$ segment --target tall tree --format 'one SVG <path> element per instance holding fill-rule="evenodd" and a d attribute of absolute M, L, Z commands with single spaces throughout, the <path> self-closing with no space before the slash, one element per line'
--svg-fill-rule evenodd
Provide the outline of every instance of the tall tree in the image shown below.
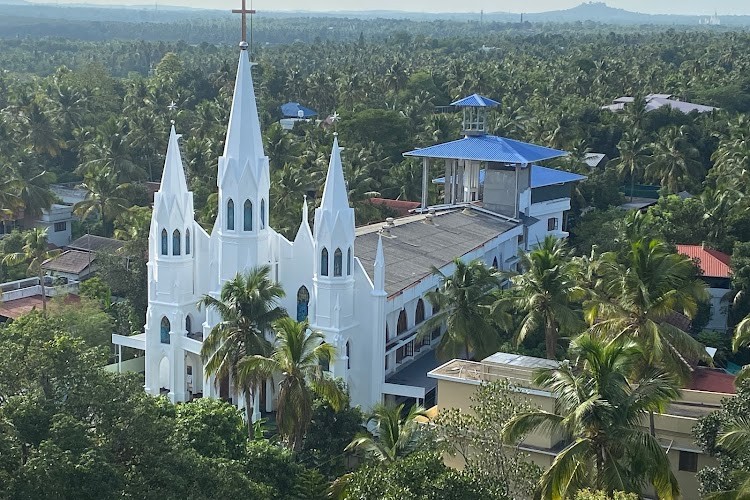
<path fill-rule="evenodd" d="M 272 353 L 268 356 L 259 355 L 247 356 L 238 362 L 237 373 L 242 380 L 261 380 L 281 373 L 277 405 L 276 421 L 282 438 L 290 449 L 296 451 L 300 450 L 312 416 L 314 394 L 324 398 L 337 412 L 346 399 L 346 394 L 336 381 L 324 372 L 321 364 L 332 360 L 335 356 L 335 347 L 324 342 L 325 337 L 321 332 L 310 331 L 308 321 L 298 322 L 288 316 L 277 320 L 273 323 L 276 339 Z"/>
<path fill-rule="evenodd" d="M 520 266 L 523 272 L 512 276 L 511 279 L 514 286 L 511 293 L 515 307 L 525 314 L 515 338 L 517 344 L 521 344 L 528 335 L 540 329 L 544 329 L 546 353 L 547 359 L 556 359 L 560 330 L 572 332 L 579 326 L 583 328 L 583 321 L 575 310 L 574 301 L 583 296 L 583 290 L 576 284 L 575 275 L 564 241 L 548 235 L 538 247 L 521 255 Z M 495 303 L 495 310 L 506 298 L 500 298 L 501 303 Z"/>
<path fill-rule="evenodd" d="M 687 380 L 697 361 L 711 362 L 703 345 L 675 324 L 675 318 L 681 315 L 691 319 L 696 314 L 698 302 L 707 300 L 705 284 L 697 278 L 694 264 L 689 258 L 672 252 L 665 243 L 658 240 L 639 239 L 631 243 L 626 252 L 619 255 L 613 252 L 603 254 L 599 266 L 600 278 L 592 299 L 586 305 L 586 317 L 591 325 L 591 330 L 614 341 L 630 338 L 640 343 L 646 356 L 644 360 L 647 366 L 661 366 Z"/>
<path fill-rule="evenodd" d="M 367 420 L 368 425 L 372 422 L 375 426 L 374 434 L 369 433 L 363 433 L 355 437 L 346 449 L 350 451 L 362 451 L 368 458 L 382 462 L 393 462 L 418 450 L 424 430 L 417 417 L 427 418 L 425 410 L 421 406 L 413 405 L 403 417 L 405 404 L 396 406 L 383 404 L 377 404 L 373 409 Z"/>
<path fill-rule="evenodd" d="M 450 276 L 433 267 L 433 274 L 437 275 L 441 282 L 439 289 L 429 293 L 425 296 L 437 312 L 427 320 L 420 330 L 419 336 L 431 335 L 431 332 L 445 324 L 447 328 L 436 348 L 437 355 L 443 358 L 463 357 L 469 359 L 472 355 L 481 358 L 496 352 L 500 342 L 499 334 L 490 317 L 490 307 L 493 302 L 493 293 L 501 283 L 500 275 L 492 268 L 487 267 L 483 262 L 476 260 L 466 263 L 459 259 L 453 261 L 454 271 Z"/>
<path fill-rule="evenodd" d="M 44 271 L 41 265 L 49 259 L 59 255 L 60 250 L 56 249 L 50 249 L 48 244 L 46 230 L 34 228 L 24 234 L 24 245 L 21 252 L 12 253 L 8 254 L 3 257 L 3 262 L 8 265 L 14 265 L 23 262 L 28 263 L 28 270 L 29 274 L 36 274 L 40 281 L 42 304 L 43 310 L 46 315 L 47 302 L 45 285 L 44 280 Z"/>
<path fill-rule="evenodd" d="M 620 155 L 619 157 L 612 160 L 612 165 L 617 171 L 621 179 L 630 178 L 630 201 L 633 200 L 636 179 L 642 175 L 645 167 L 649 159 L 648 149 L 645 144 L 641 133 L 637 129 L 630 131 L 626 131 L 617 145 Z"/>
<path fill-rule="evenodd" d="M 653 485 L 660 499 L 679 499 L 680 490 L 666 454 L 658 440 L 640 427 L 640 422 L 649 411 L 663 411 L 679 393 L 675 379 L 662 370 L 652 370 L 642 375 L 632 386 L 628 381 L 635 365 L 643 354 L 636 343 L 628 340 L 611 344 L 585 333 L 574 340 L 571 346 L 572 362 L 564 362 L 557 368 L 540 370 L 535 374 L 534 384 L 557 395 L 555 412 L 534 410 L 516 415 L 506 425 L 503 432 L 507 444 L 515 443 L 529 432 L 540 428 L 569 437 L 571 441 L 556 457 L 551 466 L 540 478 L 535 498 L 561 499 L 570 497 L 578 490 L 589 487 L 610 492 L 617 490 L 641 493 L 647 482 Z"/>
<path fill-rule="evenodd" d="M 102 229 L 105 236 L 111 236 L 113 229 L 113 222 L 116 217 L 121 214 L 131 205 L 125 194 L 130 184 L 119 182 L 117 173 L 111 168 L 105 166 L 93 167 L 86 171 L 81 187 L 87 191 L 86 198 L 74 205 L 74 213 L 83 219 L 98 215 L 102 223 Z"/>
<path fill-rule="evenodd" d="M 283 317 L 286 312 L 276 303 L 285 295 L 282 287 L 270 279 L 270 265 L 251 269 L 247 274 L 239 274 L 233 279 L 224 283 L 219 299 L 206 295 L 201 299 L 200 304 L 217 312 L 220 319 L 204 341 L 201 351 L 207 375 L 214 375 L 221 379 L 229 377 L 233 380 L 237 391 L 244 395 L 248 434 L 252 436 L 253 393 L 259 381 L 254 373 L 238 370 L 241 361 L 257 355 L 268 355 L 271 346 L 264 336 L 274 321 Z"/>

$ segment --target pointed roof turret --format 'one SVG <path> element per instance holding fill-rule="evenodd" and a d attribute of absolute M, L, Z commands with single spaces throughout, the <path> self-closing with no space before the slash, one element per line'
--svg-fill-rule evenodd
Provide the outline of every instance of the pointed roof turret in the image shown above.
<path fill-rule="evenodd" d="M 241 50 L 240 55 L 228 128 L 225 145 L 224 156 L 245 162 L 250 159 L 256 159 L 264 156 L 261 133 L 250 63 L 247 50 Z"/>
<path fill-rule="evenodd" d="M 179 136 L 176 132 L 174 123 L 171 128 L 162 179 L 159 191 L 171 195 L 182 195 L 188 192 L 187 184 L 185 174 L 178 142 Z"/>
<path fill-rule="evenodd" d="M 375 292 L 384 292 L 385 288 L 385 262 L 382 238 L 382 234 L 379 234 L 375 260 L 374 265 L 374 281 L 373 283 Z"/>
<path fill-rule="evenodd" d="M 341 161 L 340 150 L 337 136 L 335 135 L 332 151 L 320 208 L 323 210 L 329 210 L 333 212 L 350 208 L 348 200 L 347 188 L 345 182 L 343 171 L 343 166 Z"/>

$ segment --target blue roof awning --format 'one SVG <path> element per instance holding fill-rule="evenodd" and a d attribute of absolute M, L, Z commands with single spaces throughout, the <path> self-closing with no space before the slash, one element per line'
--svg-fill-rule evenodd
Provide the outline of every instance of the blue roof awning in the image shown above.
<path fill-rule="evenodd" d="M 311 109 L 301 105 L 296 102 L 289 102 L 282 105 L 281 108 L 282 114 L 287 118 L 309 118 L 317 116 L 317 112 Z"/>
<path fill-rule="evenodd" d="M 549 168 L 537 165 L 531 165 L 531 188 L 538 188 L 553 185 L 582 181 L 588 177 L 581 175 L 561 170 Z M 480 185 L 483 185 L 485 177 L 485 169 L 481 169 L 479 173 L 479 179 Z M 441 177 L 431 181 L 435 184 L 445 184 L 445 177 Z"/>
<path fill-rule="evenodd" d="M 496 101 L 480 95 L 475 93 L 473 95 L 463 98 L 451 103 L 452 106 L 461 107 L 493 107 L 501 105 Z"/>
<path fill-rule="evenodd" d="M 461 159 L 516 164 L 527 164 L 567 155 L 566 152 L 554 149 L 522 142 L 506 138 L 488 135 L 468 136 L 458 140 L 415 150 L 402 154 L 406 156 L 421 157 L 443 159 Z"/>

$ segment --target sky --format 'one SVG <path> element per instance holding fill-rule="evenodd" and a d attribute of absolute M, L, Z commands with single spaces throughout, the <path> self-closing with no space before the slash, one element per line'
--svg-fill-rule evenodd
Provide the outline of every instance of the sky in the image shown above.
<path fill-rule="evenodd" d="M 253 0 L 253 6 L 258 10 L 272 11 L 285 10 L 329 11 L 344 10 L 388 10 L 438 12 L 470 12 L 482 10 L 486 12 L 537 12 L 570 8 L 580 4 L 584 0 L 465 0 L 458 2 L 454 0 L 345 0 L 287 0 L 280 2 L 273 0 Z M 607 0 L 607 5 L 632 11 L 648 13 L 689 14 L 709 15 L 716 11 L 721 15 L 750 15 L 750 0 L 662 0 L 658 2 L 651 0 Z M 74 3 L 121 5 L 140 5 L 157 3 L 165 5 L 177 5 L 201 8 L 222 9 L 238 8 L 242 0 L 57 0 L 57 4 Z M 47 3 L 55 3 L 55 0 L 41 0 Z"/>

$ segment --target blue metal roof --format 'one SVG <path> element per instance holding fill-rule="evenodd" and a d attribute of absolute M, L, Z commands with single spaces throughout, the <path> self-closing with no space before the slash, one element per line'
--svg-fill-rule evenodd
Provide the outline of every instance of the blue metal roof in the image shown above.
<path fill-rule="evenodd" d="M 588 177 L 570 172 L 545 167 L 537 165 L 531 165 L 531 188 L 536 188 L 554 185 L 582 181 Z M 485 173 L 485 169 L 481 169 L 479 173 L 479 179 L 480 185 L 484 185 Z M 445 184 L 445 177 L 441 177 L 433 180 L 433 184 Z"/>
<path fill-rule="evenodd" d="M 282 105 L 281 108 L 282 114 L 287 118 L 309 118 L 317 116 L 317 112 L 311 109 L 301 105 L 296 102 L 289 102 Z M 300 110 L 303 113 L 300 117 Z"/>
<path fill-rule="evenodd" d="M 461 107 L 493 107 L 501 105 L 496 101 L 480 95 L 475 93 L 473 95 L 463 98 L 451 103 L 452 106 Z"/>
<path fill-rule="evenodd" d="M 480 136 L 468 136 L 458 140 L 415 150 L 404 153 L 404 156 L 422 157 L 444 159 L 458 159 L 484 161 L 503 163 L 513 163 L 528 164 L 553 158 L 565 156 L 566 152 L 558 150 L 501 137 L 486 135 Z"/>

